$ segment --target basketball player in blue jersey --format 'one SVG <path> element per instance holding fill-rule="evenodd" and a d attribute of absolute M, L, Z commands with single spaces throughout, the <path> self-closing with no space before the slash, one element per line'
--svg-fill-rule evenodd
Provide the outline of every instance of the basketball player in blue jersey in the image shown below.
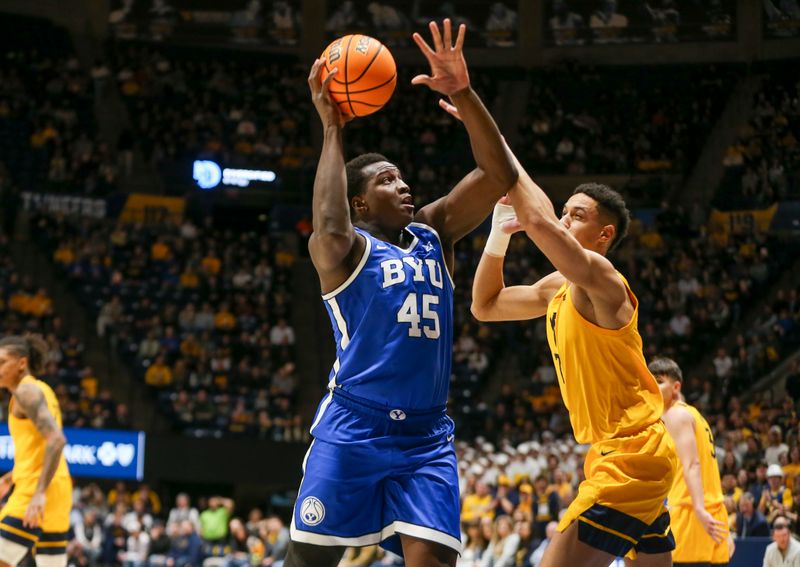
<path fill-rule="evenodd" d="M 321 59 L 314 63 L 309 78 L 313 100 L 324 127 L 324 141 L 313 192 L 313 232 L 309 247 L 335 334 L 337 357 L 329 377 L 328 392 L 319 407 L 311 428 L 313 439 L 304 463 L 304 473 L 291 524 L 291 542 L 284 567 L 336 567 L 346 546 L 380 545 L 404 556 L 408 567 L 454 567 L 460 548 L 458 483 L 452 421 L 445 413 L 452 355 L 453 245 L 487 218 L 497 200 L 517 181 L 517 171 L 494 122 L 471 87 L 462 49 L 466 28 L 462 25 L 453 46 L 450 21 L 445 19 L 443 33 L 431 22 L 433 49 L 416 33 L 413 37 L 431 66 L 431 75 L 419 75 L 411 81 L 447 96 L 460 112 L 467 129 L 477 167 L 443 197 L 416 212 L 411 192 L 398 167 L 379 154 L 364 154 L 345 164 L 342 136 L 345 121 L 327 93 L 327 82 L 320 82 Z"/>

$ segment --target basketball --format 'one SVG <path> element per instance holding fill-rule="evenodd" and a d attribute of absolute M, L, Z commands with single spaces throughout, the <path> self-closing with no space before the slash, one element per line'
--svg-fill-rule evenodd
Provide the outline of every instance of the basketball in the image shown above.
<path fill-rule="evenodd" d="M 322 55 L 327 61 L 321 72 L 321 80 L 325 80 L 329 73 L 338 67 L 338 71 L 329 84 L 330 93 L 343 115 L 359 117 L 369 115 L 383 107 L 390 99 L 394 91 L 397 77 L 395 61 L 389 50 L 379 41 L 369 36 L 355 34 L 344 36 L 333 41 L 324 51 Z"/>

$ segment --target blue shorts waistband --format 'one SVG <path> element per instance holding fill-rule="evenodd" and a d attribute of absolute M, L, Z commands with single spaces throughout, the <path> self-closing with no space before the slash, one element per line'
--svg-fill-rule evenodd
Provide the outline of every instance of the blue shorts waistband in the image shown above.
<path fill-rule="evenodd" d="M 359 397 L 345 391 L 340 387 L 334 387 L 332 391 L 334 399 L 337 403 L 354 411 L 361 413 L 383 418 L 392 421 L 401 421 L 418 423 L 431 421 L 446 416 L 446 407 L 442 406 L 424 410 L 386 406 L 374 401 Z"/>

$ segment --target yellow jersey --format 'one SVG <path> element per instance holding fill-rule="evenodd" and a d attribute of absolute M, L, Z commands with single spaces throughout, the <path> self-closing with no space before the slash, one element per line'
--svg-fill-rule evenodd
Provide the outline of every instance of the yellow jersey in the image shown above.
<path fill-rule="evenodd" d="M 579 443 L 591 443 L 634 434 L 659 420 L 663 411 L 663 400 L 656 381 L 649 371 L 642 350 L 642 341 L 638 331 L 638 302 L 624 277 L 620 275 L 635 310 L 629 322 L 620 329 L 613 330 L 600 327 L 586 320 L 577 310 L 573 302 L 569 282 L 565 282 L 547 307 L 547 336 L 553 359 L 563 400 L 568 410 L 575 437 Z"/>
<path fill-rule="evenodd" d="M 722 505 L 724 498 L 722 488 L 713 435 L 709 424 L 696 408 L 683 402 L 677 402 L 676 405 L 684 408 L 690 412 L 694 420 L 696 445 L 698 450 L 704 496 L 704 506 L 708 511 Z M 693 505 L 680 461 L 679 460 L 672 488 L 668 497 L 669 507 L 682 506 L 690 507 Z"/>
<path fill-rule="evenodd" d="M 13 410 L 14 399 L 12 395 L 9 409 L 8 422 L 11 437 L 14 443 L 14 465 L 12 471 L 12 481 L 16 486 L 15 490 L 27 484 L 37 482 L 42 472 L 46 442 L 30 418 L 15 417 Z M 30 375 L 23 378 L 19 384 L 33 384 L 42 391 L 49 409 L 60 428 L 62 424 L 61 412 L 55 393 L 46 383 Z M 54 478 L 65 477 L 69 478 L 69 472 L 63 452 Z"/>

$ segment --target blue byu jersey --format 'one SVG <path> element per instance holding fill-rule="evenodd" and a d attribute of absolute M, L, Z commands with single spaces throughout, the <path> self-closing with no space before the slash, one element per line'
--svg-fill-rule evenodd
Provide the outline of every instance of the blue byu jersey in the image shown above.
<path fill-rule="evenodd" d="M 405 230 L 415 237 L 409 247 L 405 249 L 375 238 L 365 231 L 355 228 L 366 240 L 365 252 L 353 274 L 337 289 L 323 296 L 334 330 L 337 357 L 330 375 L 329 386 L 381 407 L 420 411 L 444 409 L 447 401 L 452 359 L 453 283 L 445 263 L 442 246 L 436 231 L 427 225 L 412 222 Z"/>

